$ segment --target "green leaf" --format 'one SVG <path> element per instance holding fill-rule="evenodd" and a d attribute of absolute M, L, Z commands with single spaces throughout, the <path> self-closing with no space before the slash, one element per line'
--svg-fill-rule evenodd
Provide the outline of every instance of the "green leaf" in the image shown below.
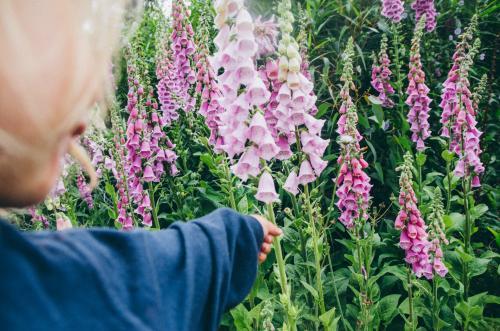
<path fill-rule="evenodd" d="M 471 220 L 473 221 L 480 218 L 480 217 L 488 211 L 488 206 L 484 204 L 480 204 L 476 206 L 472 208 L 471 208 L 470 212 Z"/>
<path fill-rule="evenodd" d="M 325 329 L 329 331 L 332 330 L 332 331 L 337 330 L 337 325 L 340 318 L 341 317 L 335 317 L 335 308 L 333 307 L 320 316 L 319 315 L 319 320 L 320 320 Z"/>
<path fill-rule="evenodd" d="M 241 198 L 237 205 L 238 211 L 239 212 L 244 214 L 248 214 L 248 209 L 249 211 L 248 204 L 248 200 L 246 195 Z"/>
<path fill-rule="evenodd" d="M 383 110 L 381 106 L 377 104 L 373 104 L 372 107 L 372 111 L 374 112 L 376 120 L 380 127 L 383 125 L 384 119 L 384 114 Z"/>
<path fill-rule="evenodd" d="M 469 264 L 468 266 L 469 270 L 469 274 L 471 278 L 482 274 L 487 270 L 488 265 L 491 261 L 491 259 L 481 258 L 474 258 Z"/>
<path fill-rule="evenodd" d="M 446 227 L 446 231 L 449 233 L 455 232 L 456 231 L 463 232 L 465 223 L 465 215 L 458 213 L 452 213 L 448 215 L 444 215 L 443 219 Z"/>
<path fill-rule="evenodd" d="M 309 291 L 316 301 L 318 301 L 318 294 L 317 290 L 306 282 L 302 280 L 301 281 L 302 285 Z"/>
<path fill-rule="evenodd" d="M 423 166 L 425 164 L 427 157 L 424 153 L 422 153 L 420 152 L 416 154 L 416 161 L 419 166 Z"/>
<path fill-rule="evenodd" d="M 441 154 L 442 158 L 447 162 L 449 162 L 453 161 L 454 155 L 453 153 L 448 150 L 444 150 Z"/>
<path fill-rule="evenodd" d="M 399 299 L 402 296 L 398 294 L 392 294 L 382 298 L 378 303 L 377 309 L 380 319 L 385 323 L 383 324 L 388 325 L 397 314 L 397 310 Z"/>

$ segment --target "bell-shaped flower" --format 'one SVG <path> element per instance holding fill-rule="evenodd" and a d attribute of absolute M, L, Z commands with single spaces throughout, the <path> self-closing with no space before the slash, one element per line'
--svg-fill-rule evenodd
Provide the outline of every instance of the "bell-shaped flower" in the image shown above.
<path fill-rule="evenodd" d="M 295 171 L 292 171 L 288 176 L 283 186 L 283 190 L 284 188 L 285 190 L 293 195 L 297 195 L 299 193 L 299 189 L 298 188 L 299 182 L 297 174 Z"/>
<path fill-rule="evenodd" d="M 309 183 L 313 182 L 316 178 L 316 176 L 313 170 L 309 161 L 305 160 L 301 162 L 298 179 L 299 183 L 303 185 L 307 185 Z"/>
<path fill-rule="evenodd" d="M 267 204 L 272 203 L 278 201 L 278 195 L 276 192 L 273 179 L 270 173 L 266 171 L 264 171 L 261 176 L 259 182 L 258 186 L 258 190 L 255 196 L 257 200 L 258 200 Z"/>

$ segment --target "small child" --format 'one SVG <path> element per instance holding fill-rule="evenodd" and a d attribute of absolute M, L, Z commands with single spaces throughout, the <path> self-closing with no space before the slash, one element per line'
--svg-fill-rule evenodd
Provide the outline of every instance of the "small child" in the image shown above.
<path fill-rule="evenodd" d="M 5 330 L 161 330 L 188 331 L 217 329 L 222 313 L 241 302 L 248 293 L 256 277 L 257 263 L 265 260 L 274 237 L 282 234 L 280 229 L 260 216 L 245 216 L 228 209 L 220 209 L 200 219 L 184 223 L 177 222 L 165 230 L 153 232 L 144 231 L 120 232 L 109 229 L 78 230 L 28 233 L 19 232 L 4 221 L 0 221 L 0 329 Z M 25 207 L 43 200 L 59 175 L 60 159 L 69 152 L 82 162 L 92 178 L 94 171 L 89 166 L 88 159 L 76 144 L 76 138 L 84 132 L 88 118 L 88 108 L 102 99 L 109 84 L 109 65 L 114 44 L 118 40 L 125 5 L 129 11 L 137 0 L 127 4 L 120 0 L 1 0 L 0 8 L 0 207 Z"/>

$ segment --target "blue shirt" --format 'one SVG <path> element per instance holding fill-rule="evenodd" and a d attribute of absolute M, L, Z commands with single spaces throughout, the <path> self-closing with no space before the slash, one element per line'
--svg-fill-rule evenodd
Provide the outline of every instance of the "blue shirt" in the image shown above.
<path fill-rule="evenodd" d="M 165 330 L 180 331 L 217 330 L 222 314 L 242 301 L 250 290 L 256 276 L 258 255 L 263 239 L 263 228 L 254 218 L 241 215 L 229 209 L 220 209 L 204 217 L 187 223 L 177 222 L 165 230 L 121 232 L 110 229 L 72 230 L 57 232 L 21 232 L 5 222 L 0 221 L 0 330 L 92 330 Z"/>

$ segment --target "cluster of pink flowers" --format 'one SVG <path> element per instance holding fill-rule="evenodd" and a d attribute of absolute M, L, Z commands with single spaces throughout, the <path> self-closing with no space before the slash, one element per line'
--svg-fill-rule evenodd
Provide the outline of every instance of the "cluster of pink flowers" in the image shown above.
<path fill-rule="evenodd" d="M 477 108 L 477 104 L 473 102 L 471 93 L 469 87 L 468 72 L 479 47 L 479 39 L 477 39 L 472 47 L 469 44 L 477 25 L 477 18 L 474 16 L 471 24 L 460 37 L 460 41 L 457 45 L 453 58 L 454 62 L 446 80 L 443 85 L 442 99 L 440 106 L 443 110 L 440 121 L 443 126 L 441 136 L 446 137 L 450 139 L 450 151 L 454 152 L 459 158 L 454 170 L 454 174 L 458 177 L 472 176 L 472 187 L 479 187 L 480 183 L 478 175 L 484 172 L 484 167 L 480 159 L 481 150 L 479 145 L 481 133 L 476 127 L 477 123 L 476 118 Z"/>
<path fill-rule="evenodd" d="M 339 219 L 345 226 L 350 229 L 354 227 L 356 220 L 364 219 L 368 220 L 368 215 L 367 211 L 369 207 L 371 185 L 369 176 L 362 170 L 368 167 L 367 163 L 364 159 L 361 151 L 360 144 L 362 137 L 356 127 L 358 122 L 358 118 L 355 106 L 350 96 L 350 89 L 353 84 L 352 79 L 353 70 L 352 59 L 354 55 L 352 38 L 350 38 L 346 49 L 343 55 L 344 61 L 343 73 L 341 79 L 344 83 L 340 93 L 342 103 L 339 111 L 341 115 L 338 121 L 339 142 L 341 147 L 341 153 L 336 162 L 340 165 L 339 175 L 336 180 L 338 186 L 336 194 L 339 199 L 336 204 L 342 213 Z"/>
<path fill-rule="evenodd" d="M 434 0 L 416 0 L 411 4 L 411 8 L 415 10 L 415 21 L 419 21 L 421 17 L 425 15 L 425 23 L 426 29 L 429 33 L 434 30 L 436 26 L 436 18 L 437 14 L 434 3 Z"/>
<path fill-rule="evenodd" d="M 193 41 L 193 29 L 189 20 L 190 10 L 185 5 L 183 1 L 176 1 L 172 3 L 172 14 L 173 20 L 172 24 L 173 30 L 171 36 L 171 44 L 173 55 L 173 63 L 175 75 L 174 82 L 176 95 L 178 99 L 178 108 L 182 108 L 186 111 L 190 111 L 194 107 L 196 100 L 191 96 L 190 91 L 191 87 L 195 84 L 196 80 L 195 73 L 192 64 L 192 58 L 195 52 L 195 45 Z"/>
<path fill-rule="evenodd" d="M 163 126 L 169 126 L 172 122 L 177 120 L 179 116 L 177 110 L 182 107 L 182 106 L 176 93 L 178 90 L 178 79 L 174 65 L 171 59 L 171 51 L 164 47 L 161 47 L 160 57 L 157 64 L 156 73 L 158 79 L 157 88 L 158 97 L 160 104 L 160 109 L 162 113 L 160 120 L 160 124 Z"/>
<path fill-rule="evenodd" d="M 205 122 L 210 131 L 209 143 L 214 146 L 218 146 L 217 142 L 221 139 L 219 135 L 218 129 L 220 121 L 220 116 L 224 111 L 219 102 L 221 95 L 218 85 L 217 86 L 216 74 L 209 60 L 209 54 L 207 46 L 208 42 L 208 32 L 207 32 L 204 40 L 201 41 L 198 47 L 198 51 L 195 55 L 195 59 L 197 71 L 197 81 L 195 90 L 201 97 L 199 113 L 205 117 Z"/>
<path fill-rule="evenodd" d="M 298 148 L 303 154 L 299 157 L 302 159 L 298 173 L 292 170 L 284 184 L 284 189 L 294 195 L 298 193 L 298 185 L 306 185 L 314 181 L 328 165 L 322 158 L 329 141 L 321 138 L 321 131 L 325 121 L 317 119 L 311 114 L 316 112 L 316 97 L 313 91 L 313 83 L 303 74 L 303 70 L 307 71 L 307 64 L 303 67 L 303 61 L 298 43 L 292 35 L 294 18 L 291 12 L 291 2 L 285 0 L 277 7 L 280 13 L 279 24 L 282 35 L 278 46 L 279 60 L 277 76 L 281 83 L 276 98 L 276 108 L 272 111 L 276 121 L 277 139 L 280 150 L 280 157 L 284 159 L 291 156 L 290 144 L 299 143 L 295 137 L 300 137 L 300 144 Z"/>
<path fill-rule="evenodd" d="M 219 31 L 215 40 L 217 51 L 211 61 L 215 72 L 224 71 L 218 78 L 218 85 L 221 92 L 219 103 L 226 111 L 219 116 L 221 121 L 219 131 L 221 138 L 217 143 L 217 147 L 226 152 L 231 160 L 241 154 L 239 160 L 231 166 L 231 171 L 245 182 L 250 176 L 255 177 L 261 173 L 260 159 L 268 161 L 277 155 L 279 150 L 259 106 L 268 103 L 270 94 L 256 69 L 254 57 L 258 48 L 255 41 L 253 20 L 242 1 L 221 1 L 214 3 L 217 14 L 215 21 Z M 260 178 L 256 199 L 266 203 L 271 203 L 278 200 L 272 177 L 268 171 L 264 171 Z"/>
<path fill-rule="evenodd" d="M 77 187 L 79 191 L 81 198 L 82 198 L 91 210 L 94 206 L 90 188 L 89 188 L 83 175 L 84 174 L 80 172 L 80 174 L 78 174 L 76 184 L 77 182 Z"/>
<path fill-rule="evenodd" d="M 439 187 L 435 188 L 433 200 L 429 208 L 429 214 L 428 219 L 430 220 L 429 227 L 429 239 L 430 243 L 429 252 L 434 272 L 443 277 L 447 274 L 448 270 L 443 261 L 443 253 L 441 247 L 442 244 L 448 245 L 448 241 L 444 232 L 445 226 L 443 220 L 444 210 L 442 202 L 442 196 Z"/>
<path fill-rule="evenodd" d="M 409 152 L 404 157 L 404 163 L 395 170 L 401 171 L 399 183 L 400 185 L 400 192 L 398 201 L 400 209 L 395 221 L 395 228 L 401 231 L 400 241 L 399 245 L 405 252 L 405 261 L 411 265 L 413 271 L 418 278 L 424 276 L 428 279 L 433 278 L 433 269 L 429 255 L 430 243 L 428 240 L 427 227 L 418 208 L 416 195 L 413 189 L 412 175 L 413 159 Z"/>
<path fill-rule="evenodd" d="M 144 188 L 145 183 L 159 182 L 161 177 L 165 172 L 165 162 L 169 167 L 170 175 L 175 175 L 178 171 L 175 164 L 177 156 L 173 150 L 174 146 L 163 131 L 164 122 L 161 121 L 158 112 L 158 106 L 153 96 L 153 89 L 149 86 L 145 87 L 141 85 L 139 71 L 136 66 L 137 59 L 131 53 L 127 69 L 129 86 L 127 109 L 129 116 L 127 122 L 125 146 L 127 150 L 123 153 L 125 159 L 123 171 L 126 177 L 128 196 L 120 198 L 124 204 L 133 203 L 137 206 L 134 212 L 139 215 L 144 225 L 152 226 L 151 202 L 148 190 Z M 117 218 L 126 228 L 130 227 L 130 220 L 124 212 Z M 126 193 L 124 189 L 119 193 Z"/>
<path fill-rule="evenodd" d="M 393 94 L 394 90 L 390 83 L 390 78 L 392 73 L 389 67 L 391 62 L 387 53 L 387 38 L 385 34 L 382 36 L 380 50 L 378 60 L 376 58 L 372 67 L 371 80 L 371 84 L 376 91 L 380 93 L 378 97 L 383 107 L 390 108 L 394 107 L 394 103 L 389 97 L 389 95 Z"/>
<path fill-rule="evenodd" d="M 422 67 L 420 52 L 420 43 L 423 31 L 425 16 L 423 16 L 417 24 L 412 42 L 410 53 L 410 60 L 408 78 L 409 83 L 406 92 L 408 96 L 406 103 L 410 108 L 408 115 L 408 121 L 411 125 L 410 129 L 412 132 L 412 141 L 416 143 L 416 148 L 419 152 L 425 149 L 424 141 L 430 136 L 430 126 L 428 121 L 430 109 L 429 105 L 432 100 L 428 97 L 429 89 L 425 83 L 425 74 Z"/>
<path fill-rule="evenodd" d="M 387 18 L 396 23 L 401 21 L 403 13 L 404 13 L 404 8 L 403 1 L 401 0 L 381 0 L 382 4 L 382 15 Z"/>
<path fill-rule="evenodd" d="M 28 211 L 30 213 L 33 222 L 41 222 L 45 229 L 49 228 L 49 223 L 47 217 L 37 212 L 36 207 L 33 206 L 29 208 Z"/>

